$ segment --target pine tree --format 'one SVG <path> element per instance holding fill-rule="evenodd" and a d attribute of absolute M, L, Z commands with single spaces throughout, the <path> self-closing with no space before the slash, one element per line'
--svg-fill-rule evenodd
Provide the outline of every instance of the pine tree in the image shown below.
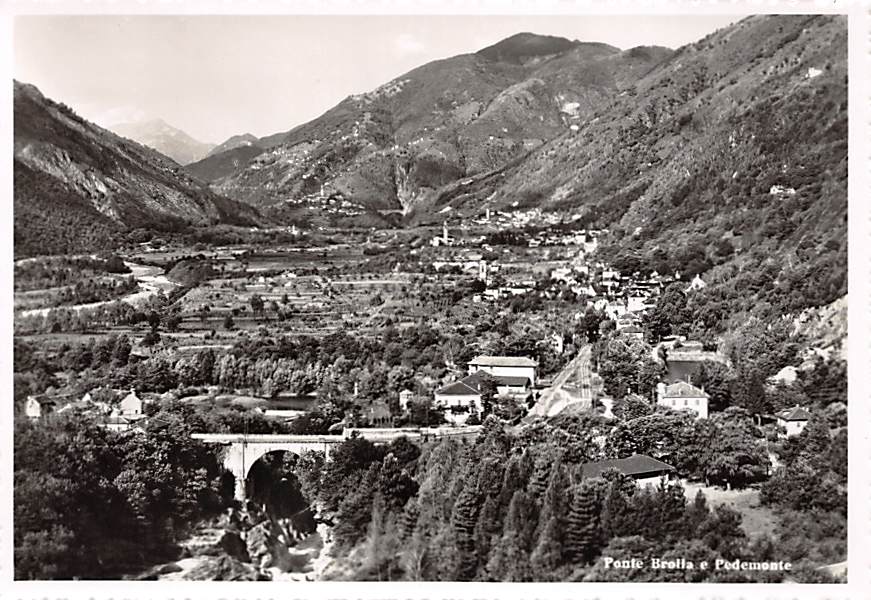
<path fill-rule="evenodd" d="M 486 564 L 489 559 L 492 547 L 496 543 L 503 529 L 503 511 L 501 510 L 497 496 L 488 496 L 483 503 L 475 529 L 476 552 L 479 559 L 482 564 Z"/>
<path fill-rule="evenodd" d="M 534 510 L 534 506 L 528 494 L 521 490 L 517 490 L 512 497 L 502 536 L 493 550 L 487 565 L 487 575 L 489 580 L 504 581 L 528 581 L 532 575 L 529 569 L 529 555 L 532 538 L 532 529 L 530 525 L 530 513 Z"/>
<path fill-rule="evenodd" d="M 707 503 L 706 497 L 700 489 L 696 495 L 692 504 L 686 510 L 684 516 L 684 533 L 686 537 L 695 537 L 700 526 L 708 517 L 710 513 Z"/>
<path fill-rule="evenodd" d="M 467 581 L 473 578 L 477 570 L 478 559 L 476 551 L 475 536 L 475 529 L 480 505 L 475 480 L 471 480 L 463 489 L 454 505 L 451 524 L 455 536 L 458 564 L 457 580 Z"/>
<path fill-rule="evenodd" d="M 620 481 L 613 481 L 606 496 L 602 512 L 602 532 L 606 541 L 614 537 L 632 535 L 632 511 Z"/>
<path fill-rule="evenodd" d="M 416 498 L 412 498 L 405 506 L 400 518 L 399 529 L 400 535 L 402 539 L 410 538 L 413 533 L 419 516 L 420 511 L 418 502 Z"/>
<path fill-rule="evenodd" d="M 600 547 L 599 516 L 598 500 L 595 488 L 586 481 L 573 489 L 572 500 L 566 522 L 565 550 L 569 558 L 576 562 L 586 564 L 591 561 Z"/>
<path fill-rule="evenodd" d="M 551 581 L 556 580 L 556 572 L 563 562 L 563 525 L 562 520 L 554 516 L 549 519 L 543 528 L 536 545 L 530 557 L 530 563 L 533 574 L 533 579 L 537 581 Z"/>

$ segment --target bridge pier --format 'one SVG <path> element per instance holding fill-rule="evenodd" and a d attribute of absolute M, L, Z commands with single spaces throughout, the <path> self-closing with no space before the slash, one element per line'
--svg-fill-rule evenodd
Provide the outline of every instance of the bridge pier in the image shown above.
<path fill-rule="evenodd" d="M 246 481 L 245 475 L 241 475 L 234 473 L 235 480 L 234 485 L 234 499 L 239 502 L 244 509 L 247 500 Z"/>

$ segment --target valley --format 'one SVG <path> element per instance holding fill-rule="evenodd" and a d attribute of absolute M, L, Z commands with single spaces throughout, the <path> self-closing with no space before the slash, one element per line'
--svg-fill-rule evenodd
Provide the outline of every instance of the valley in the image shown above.
<path fill-rule="evenodd" d="M 650 45 L 626 48 L 521 32 L 475 52 L 434 60 L 343 100 L 313 120 L 264 136 L 242 133 L 209 145 L 160 120 L 104 129 L 27 83 L 14 81 L 14 256 L 13 357 L 15 577 L 19 579 L 474 581 L 846 582 L 847 551 L 847 30 L 843 15 L 755 15 L 675 49 Z M 610 569 L 606 558 L 789 562 L 789 572 Z"/>

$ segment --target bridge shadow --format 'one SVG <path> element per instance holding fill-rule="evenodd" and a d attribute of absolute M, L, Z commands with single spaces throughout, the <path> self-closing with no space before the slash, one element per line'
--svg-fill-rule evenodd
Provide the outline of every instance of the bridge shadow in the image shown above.
<path fill-rule="evenodd" d="M 250 515 L 264 516 L 272 522 L 272 529 L 284 532 L 290 543 L 303 539 L 316 530 L 316 523 L 310 500 L 304 496 L 296 471 L 298 458 L 294 452 L 278 450 L 264 454 L 253 463 L 248 471 L 245 483 L 246 491 L 246 508 Z"/>

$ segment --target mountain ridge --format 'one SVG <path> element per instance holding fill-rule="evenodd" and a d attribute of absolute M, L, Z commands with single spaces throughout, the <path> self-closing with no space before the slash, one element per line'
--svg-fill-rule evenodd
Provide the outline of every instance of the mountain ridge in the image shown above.
<path fill-rule="evenodd" d="M 83 119 L 67 106 L 47 98 L 33 85 L 14 81 L 14 226 L 16 255 L 89 251 L 111 246 L 123 232 L 138 227 L 173 230 L 199 224 L 228 223 L 255 224 L 259 217 L 256 209 L 217 195 L 189 176 L 173 161 L 155 150 L 120 136 Z"/>
<path fill-rule="evenodd" d="M 106 128 L 120 135 L 152 148 L 172 159 L 181 165 L 184 165 L 198 161 L 206 156 L 215 148 L 215 144 L 200 142 L 182 130 L 167 123 L 161 118 L 132 122 L 115 124 Z"/>

